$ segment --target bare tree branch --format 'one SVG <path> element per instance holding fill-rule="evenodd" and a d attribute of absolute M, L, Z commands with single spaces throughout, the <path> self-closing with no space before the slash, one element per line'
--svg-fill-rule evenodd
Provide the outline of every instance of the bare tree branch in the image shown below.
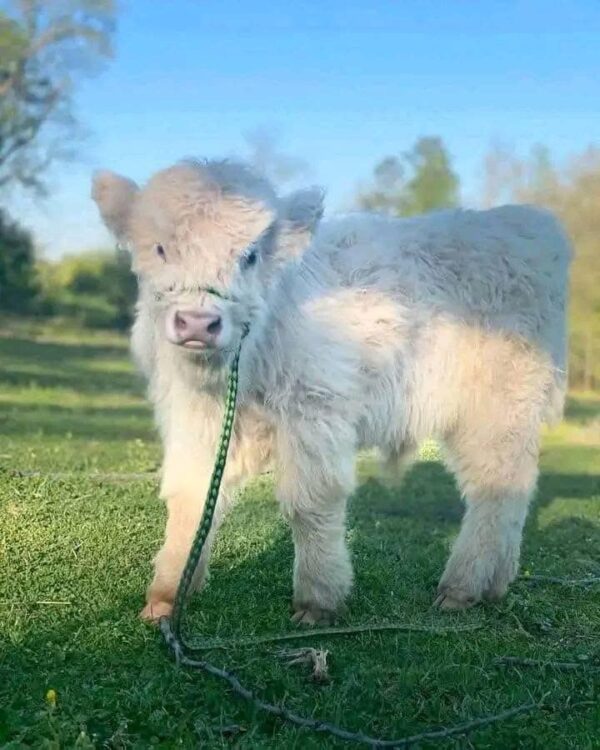
<path fill-rule="evenodd" d="M 114 0 L 79 0 L 58 4 L 48 0 L 14 0 L 9 11 L 0 11 L 0 187 L 16 184 L 39 191 L 43 186 L 43 170 L 54 160 L 64 157 L 63 150 L 54 148 L 58 140 L 52 134 L 60 134 L 62 142 L 73 141 L 77 124 L 70 111 L 72 93 L 77 78 L 90 73 L 111 54 L 110 40 L 114 27 Z"/>

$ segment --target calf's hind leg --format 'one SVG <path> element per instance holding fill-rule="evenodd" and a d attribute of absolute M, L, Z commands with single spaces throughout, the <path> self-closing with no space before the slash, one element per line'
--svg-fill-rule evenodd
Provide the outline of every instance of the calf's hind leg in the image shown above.
<path fill-rule="evenodd" d="M 483 599 L 497 599 L 502 597 L 517 574 L 522 534 L 529 503 L 535 489 L 538 471 L 538 422 L 520 430 L 495 428 L 489 424 L 477 430 L 456 433 L 449 445 L 451 464 L 466 502 L 466 510 L 460 531 L 439 584 L 435 605 L 445 609 L 461 609 L 469 607 Z"/>
<path fill-rule="evenodd" d="M 418 446 L 412 443 L 408 442 L 385 452 L 380 463 L 379 479 L 382 484 L 389 489 L 396 489 L 401 485 L 406 475 L 417 458 L 418 452 Z"/>

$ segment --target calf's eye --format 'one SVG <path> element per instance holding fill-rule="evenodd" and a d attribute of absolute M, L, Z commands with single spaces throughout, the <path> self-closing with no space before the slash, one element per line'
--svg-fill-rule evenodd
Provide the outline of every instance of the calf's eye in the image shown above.
<path fill-rule="evenodd" d="M 158 256 L 162 258 L 163 261 L 166 261 L 166 253 L 163 246 L 160 244 L 155 245 L 155 250 Z"/>
<path fill-rule="evenodd" d="M 244 255 L 244 266 L 247 267 L 253 266 L 257 260 L 257 250 L 251 250 Z"/>

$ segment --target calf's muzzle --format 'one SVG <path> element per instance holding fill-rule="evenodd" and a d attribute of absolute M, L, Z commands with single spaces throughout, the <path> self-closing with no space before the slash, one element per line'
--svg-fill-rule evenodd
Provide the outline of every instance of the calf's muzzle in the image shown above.
<path fill-rule="evenodd" d="M 220 314 L 213 311 L 203 310 L 180 309 L 170 311 L 167 317 L 166 326 L 167 337 L 172 343 L 190 348 L 203 349 L 216 347 L 222 328 L 222 319 Z"/>

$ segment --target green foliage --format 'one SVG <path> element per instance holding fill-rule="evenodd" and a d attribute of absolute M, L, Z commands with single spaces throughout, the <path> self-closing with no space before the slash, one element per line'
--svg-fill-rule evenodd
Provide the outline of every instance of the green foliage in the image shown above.
<path fill-rule="evenodd" d="M 40 316 L 51 316 L 70 320 L 71 324 L 96 328 L 126 330 L 132 323 L 137 290 L 137 281 L 130 269 L 130 258 L 126 251 L 97 251 L 67 256 L 57 261 L 35 260 L 33 243 L 30 235 L 0 212 L 0 309 L 10 313 L 29 313 Z"/>
<path fill-rule="evenodd" d="M 100 251 L 67 256 L 56 262 L 40 262 L 38 266 L 41 289 L 41 301 L 38 308 L 40 313 L 68 318 L 81 325 L 97 328 L 115 328 L 121 330 L 127 329 L 132 321 L 137 287 L 136 280 L 130 269 L 130 261 L 127 253 L 119 250 L 115 253 Z"/>
<path fill-rule="evenodd" d="M 449 155 L 441 139 L 437 137 L 421 137 L 411 149 L 400 157 L 390 156 L 383 159 L 374 169 L 372 187 L 358 196 L 359 206 L 364 209 L 400 216 L 410 216 L 428 212 L 438 209 L 454 207 L 458 204 L 459 181 L 452 169 Z"/>
<path fill-rule="evenodd" d="M 520 158 L 511 152 L 499 147 L 492 149 L 486 158 L 484 194 L 488 206 L 503 202 L 533 203 L 550 209 L 562 220 L 574 244 L 575 254 L 571 275 L 570 314 L 570 379 L 573 386 L 588 390 L 600 387 L 600 148 L 590 147 L 562 166 L 555 164 L 547 148 L 536 146 L 528 157 Z"/>
<path fill-rule="evenodd" d="M 169 656 L 157 631 L 138 621 L 153 556 L 160 544 L 165 520 L 155 472 L 160 453 L 141 385 L 128 362 L 126 338 L 104 332 L 55 333 L 20 321 L 9 337 L 0 338 L 0 648 L 0 746 L 4 748 L 238 748 L 242 750 L 340 750 L 346 746 L 321 734 L 294 729 L 253 711 L 218 680 L 177 666 Z M 431 600 L 463 511 L 456 486 L 435 459 L 414 466 L 402 487 L 387 491 L 373 477 L 374 467 L 364 458 L 360 464 L 360 485 L 351 504 L 347 527 L 357 579 L 343 625 L 396 622 L 443 627 L 481 625 L 473 633 L 364 633 L 351 637 L 314 637 L 300 644 L 329 649 L 330 685 L 314 684 L 304 666 L 288 667 L 275 656 L 273 646 L 210 652 L 206 658 L 232 670 L 261 697 L 284 702 L 288 708 L 380 736 L 401 736 L 452 725 L 545 697 L 551 708 L 485 728 L 455 742 L 421 744 L 423 748 L 579 750 L 597 748 L 600 728 L 598 678 L 586 665 L 598 665 L 599 586 L 573 587 L 515 581 L 506 599 L 454 614 L 431 609 Z M 289 621 L 293 549 L 290 533 L 275 504 L 271 477 L 252 483 L 217 535 L 208 586 L 190 600 L 190 629 L 207 637 L 240 637 L 293 631 Z M 600 544 L 600 399 L 592 396 L 571 401 L 566 424 L 545 438 L 540 489 L 525 534 L 523 569 L 535 574 L 580 578 L 597 575 Z M 581 669 L 499 668 L 494 660 L 503 655 L 582 664 Z M 223 728 L 240 728 L 232 739 Z M 55 703 L 45 696 L 54 689 Z"/>
<path fill-rule="evenodd" d="M 31 311 L 38 291 L 34 262 L 35 262 L 33 242 L 28 232 L 10 220 L 4 212 L 0 211 L 0 309 L 16 312 Z"/>

